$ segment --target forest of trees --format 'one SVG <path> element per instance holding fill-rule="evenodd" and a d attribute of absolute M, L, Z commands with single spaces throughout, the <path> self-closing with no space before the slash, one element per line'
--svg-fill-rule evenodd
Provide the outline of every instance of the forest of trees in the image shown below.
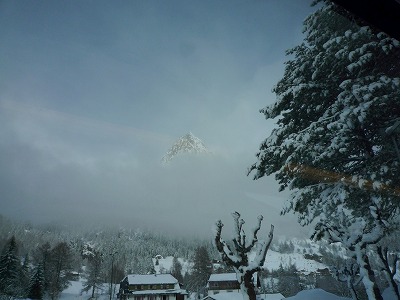
<path fill-rule="evenodd" d="M 21 298 L 42 299 L 45 295 L 52 299 L 57 299 L 60 294 L 68 285 L 70 280 L 78 273 L 84 282 L 82 291 L 87 292 L 94 296 L 104 284 L 109 285 L 112 277 L 113 284 L 119 283 L 126 274 L 146 274 L 155 272 L 153 258 L 157 255 L 175 257 L 172 270 L 163 270 L 173 273 L 177 279 L 188 284 L 190 290 L 197 290 L 204 282 L 204 278 L 208 278 L 211 271 L 210 266 L 211 258 L 216 252 L 211 243 L 200 239 L 187 239 L 171 237 L 160 234 L 137 230 L 132 230 L 105 228 L 97 228 L 83 232 L 58 226 L 53 224 L 42 228 L 11 221 L 0 215 L 0 249 L 2 250 L 0 260 L 0 294 L 9 298 Z M 193 261 L 194 267 L 192 272 L 183 276 L 178 257 L 189 261 Z"/>

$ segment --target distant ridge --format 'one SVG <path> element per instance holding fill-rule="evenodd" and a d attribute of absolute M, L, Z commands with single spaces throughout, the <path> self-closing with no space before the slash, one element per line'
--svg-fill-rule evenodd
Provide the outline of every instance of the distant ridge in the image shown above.
<path fill-rule="evenodd" d="M 162 163 L 168 163 L 179 154 L 188 153 L 192 153 L 196 154 L 203 153 L 210 153 L 210 152 L 201 140 L 195 136 L 190 132 L 183 136 L 178 139 L 162 158 Z"/>

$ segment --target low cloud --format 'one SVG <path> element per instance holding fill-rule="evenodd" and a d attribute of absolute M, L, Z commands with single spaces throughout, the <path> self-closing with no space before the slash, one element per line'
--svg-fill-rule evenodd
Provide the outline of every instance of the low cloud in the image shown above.
<path fill-rule="evenodd" d="M 269 178 L 255 181 L 246 176 L 246 164 L 220 154 L 186 155 L 177 157 L 167 165 L 161 164 L 161 157 L 171 143 L 169 137 L 162 138 L 156 134 L 147 135 L 123 128 L 101 125 L 85 120 L 78 122 L 69 116 L 55 117 L 57 113 L 30 108 L 29 114 L 24 106 L 9 108 L 10 103 L 2 103 L 2 108 L 9 118 L 2 118 L 2 135 L 9 134 L 8 142 L 0 142 L 0 157 L 2 167 L 0 171 L 2 198 L 0 210 L 7 216 L 36 223 L 59 222 L 67 224 L 104 224 L 145 228 L 180 235 L 211 235 L 211 229 L 216 220 L 222 218 L 229 224 L 231 211 L 239 211 L 251 221 L 259 214 L 264 214 L 266 223 L 274 223 L 282 234 L 288 234 L 286 223 L 294 224 L 293 218 L 281 218 L 278 211 L 285 196 L 276 192 L 277 186 Z M 59 136 L 61 127 L 64 131 L 63 138 Z"/>

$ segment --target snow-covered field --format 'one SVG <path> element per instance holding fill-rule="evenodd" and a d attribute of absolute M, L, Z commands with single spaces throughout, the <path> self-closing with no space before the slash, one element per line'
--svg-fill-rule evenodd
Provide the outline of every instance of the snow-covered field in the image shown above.
<path fill-rule="evenodd" d="M 274 270 L 278 270 L 281 263 L 283 267 L 287 267 L 291 264 L 295 264 L 298 271 L 300 271 L 304 274 L 317 271 L 319 269 L 323 269 L 328 267 L 323 264 L 316 261 L 304 258 L 303 254 L 298 253 L 282 254 L 275 251 L 269 250 L 267 254 L 265 262 L 264 267 L 271 271 Z"/>
<path fill-rule="evenodd" d="M 173 256 L 166 256 L 168 257 L 160 258 L 158 260 L 158 264 L 156 264 L 156 260 L 154 257 L 153 260 L 154 268 L 157 273 L 163 273 L 163 270 L 168 272 L 171 270 L 173 263 Z M 188 261 L 181 258 L 178 258 L 179 263 L 182 265 L 182 275 L 183 275 L 190 270 L 191 266 L 191 265 Z"/>
<path fill-rule="evenodd" d="M 82 281 L 70 281 L 70 286 L 61 293 L 60 300 L 74 300 L 72 299 L 81 300 L 86 300 L 90 298 L 91 296 L 91 289 L 89 292 L 85 292 L 81 293 L 82 287 L 83 289 Z M 105 300 L 109 299 L 109 293 L 108 295 L 109 290 L 109 286 L 105 284 L 101 291 L 100 289 L 96 291 L 96 296 L 98 300 Z M 118 291 L 118 287 L 116 287 L 115 291 L 117 292 Z"/>
<path fill-rule="evenodd" d="M 298 270 L 305 274 L 316 271 L 319 269 L 323 269 L 328 267 L 323 264 L 313 260 L 304 258 L 302 254 L 298 253 L 282 254 L 273 250 L 269 250 L 267 254 L 265 262 L 264 267 L 270 271 L 274 270 L 278 270 L 280 266 L 287 267 L 291 264 L 295 264 Z M 155 269 L 157 273 L 160 273 L 171 270 L 173 258 L 171 255 L 167 257 L 158 259 L 158 265 L 155 264 L 155 259 L 152 260 L 155 265 Z M 189 271 L 191 267 L 189 262 L 179 258 L 178 259 L 182 266 L 182 275 Z"/>

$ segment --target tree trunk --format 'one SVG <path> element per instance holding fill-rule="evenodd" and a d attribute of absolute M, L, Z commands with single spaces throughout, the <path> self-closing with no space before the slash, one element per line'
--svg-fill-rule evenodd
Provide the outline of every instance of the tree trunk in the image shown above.
<path fill-rule="evenodd" d="M 242 279 L 240 283 L 241 292 L 243 297 L 243 300 L 256 300 L 256 293 L 253 281 L 253 274 L 249 272 L 246 272 L 245 274 L 241 276 Z"/>
<path fill-rule="evenodd" d="M 355 289 L 354 285 L 351 284 L 351 286 L 349 288 L 352 298 L 352 299 L 357 300 L 359 300 L 358 296 Z"/>
<path fill-rule="evenodd" d="M 92 289 L 92 293 L 91 298 L 93 299 L 94 298 L 95 290 L 95 284 L 93 284 Z"/>
<path fill-rule="evenodd" d="M 362 281 L 363 283 L 369 300 L 383 300 L 382 296 L 378 287 L 375 281 L 375 276 L 373 271 L 370 265 L 368 258 L 363 252 L 360 248 L 357 252 L 356 250 L 357 263 L 359 264 L 360 268 L 360 276 L 362 276 Z"/>
<path fill-rule="evenodd" d="M 393 292 L 396 296 L 397 299 L 400 300 L 400 294 L 398 288 L 398 286 L 396 282 L 388 271 L 384 270 L 386 277 L 387 282 L 388 282 L 390 287 L 393 291 Z"/>
<path fill-rule="evenodd" d="M 393 291 L 396 296 L 397 299 L 400 300 L 400 295 L 396 281 L 394 280 L 394 276 L 396 272 L 396 267 L 398 259 L 397 254 L 394 259 L 393 266 L 394 270 L 391 269 L 389 262 L 388 248 L 383 248 L 380 246 L 377 247 L 378 256 L 379 256 L 384 267 L 382 270 L 384 273 L 387 281 L 390 287 Z"/>

